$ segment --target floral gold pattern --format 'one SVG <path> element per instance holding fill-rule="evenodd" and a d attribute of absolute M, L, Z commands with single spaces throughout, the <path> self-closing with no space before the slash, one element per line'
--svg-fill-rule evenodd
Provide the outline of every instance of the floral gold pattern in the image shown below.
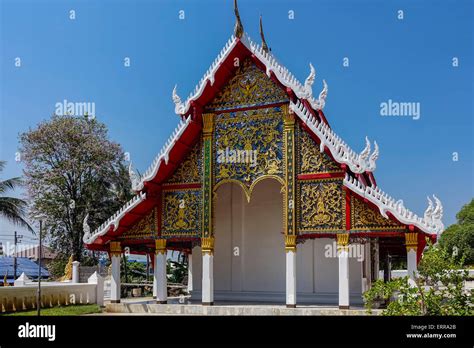
<path fill-rule="evenodd" d="M 298 182 L 298 194 L 299 208 L 297 211 L 298 215 L 299 231 L 304 232 L 340 231 L 345 229 L 345 194 L 342 188 L 342 181 L 339 179 L 325 179 L 323 180 L 307 180 Z"/>
<path fill-rule="evenodd" d="M 202 151 L 202 143 L 200 140 L 194 147 L 181 164 L 177 168 L 170 179 L 166 182 L 171 184 L 190 183 L 201 183 Z"/>
<path fill-rule="evenodd" d="M 216 162 L 214 167 L 215 183 L 226 180 L 236 180 L 242 182 L 248 187 L 258 178 L 265 175 L 283 176 L 282 133 L 283 129 L 282 112 L 280 107 L 227 113 L 217 115 L 215 135 L 215 154 Z M 226 161 L 219 161 L 219 154 L 229 150 L 256 156 L 254 162 L 247 160 L 235 161 L 229 156 Z"/>
<path fill-rule="evenodd" d="M 405 237 L 406 245 L 407 252 L 411 251 L 409 250 L 417 251 L 418 243 L 418 233 L 405 233 Z"/>
<path fill-rule="evenodd" d="M 277 86 L 274 82 L 249 59 L 245 59 L 241 65 L 237 70 L 234 76 L 228 83 L 228 84 L 207 107 L 208 110 L 222 110 L 252 106 L 258 106 L 288 101 L 288 97 L 281 87 Z"/>
<path fill-rule="evenodd" d="M 326 173 L 342 172 L 338 164 L 327 155 L 319 151 L 319 146 L 304 129 L 299 128 L 298 157 L 299 158 L 298 165 L 299 173 L 303 174 Z"/>
<path fill-rule="evenodd" d="M 385 218 L 377 211 L 368 206 L 362 201 L 352 196 L 351 199 L 351 222 L 352 230 L 359 230 L 363 231 L 372 230 L 376 231 L 381 230 L 405 230 L 406 227 L 391 220 Z"/>
<path fill-rule="evenodd" d="M 145 216 L 141 218 L 128 229 L 125 233 L 120 236 L 120 239 L 132 239 L 149 238 L 153 238 L 157 233 L 157 210 L 158 209 L 154 208 Z"/>
<path fill-rule="evenodd" d="M 179 236 L 186 235 L 192 236 L 199 235 L 201 224 L 201 189 L 187 189 L 185 190 L 165 190 L 162 197 L 163 201 L 163 208 L 161 232 L 161 236 Z"/>
<path fill-rule="evenodd" d="M 110 244 L 110 249 L 109 249 L 111 257 L 112 256 L 121 256 L 121 245 L 119 241 L 111 241 Z"/>

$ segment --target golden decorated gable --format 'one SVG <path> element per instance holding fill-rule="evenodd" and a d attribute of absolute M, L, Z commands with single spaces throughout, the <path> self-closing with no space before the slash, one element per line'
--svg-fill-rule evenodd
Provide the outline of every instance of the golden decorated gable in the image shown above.
<path fill-rule="evenodd" d="M 405 226 L 391 220 L 383 217 L 380 212 L 370 207 L 365 203 L 363 201 L 352 196 L 351 199 L 351 229 L 354 230 L 365 230 L 363 231 L 372 230 L 376 231 L 381 230 L 404 230 L 407 228 Z"/>
<path fill-rule="evenodd" d="M 303 174 L 328 173 L 342 172 L 340 166 L 326 154 L 320 152 L 319 146 L 304 129 L 299 128 L 298 155 L 298 173 Z"/>
<path fill-rule="evenodd" d="M 224 110 L 245 107 L 265 105 L 289 101 L 286 93 L 277 85 L 262 71 L 253 63 L 251 59 L 246 58 L 236 72 L 234 76 L 206 108 L 208 110 Z"/>
<path fill-rule="evenodd" d="M 299 181 L 297 185 L 298 190 L 297 195 L 298 202 L 297 217 L 298 231 L 301 233 L 327 232 L 335 232 L 344 230 L 345 226 L 345 194 L 342 188 L 342 180 L 338 179 L 324 179 L 320 180 L 309 180 Z"/>
<path fill-rule="evenodd" d="M 158 225 L 157 220 L 157 208 L 153 208 L 149 213 L 140 219 L 135 223 L 124 233 L 120 237 L 120 239 L 148 238 L 152 238 L 156 236 L 157 232 Z"/>
<path fill-rule="evenodd" d="M 201 176 L 202 154 L 202 143 L 200 140 L 194 147 L 184 160 L 180 163 L 175 171 L 172 176 L 166 183 L 170 184 L 193 183 L 197 183 L 201 182 Z"/>

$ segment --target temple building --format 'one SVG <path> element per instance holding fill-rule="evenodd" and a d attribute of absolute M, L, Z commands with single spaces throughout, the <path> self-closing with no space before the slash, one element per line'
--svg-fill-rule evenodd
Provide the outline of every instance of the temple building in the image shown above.
<path fill-rule="evenodd" d="M 154 255 L 154 292 L 158 303 L 167 303 L 166 260 L 168 250 L 180 250 L 189 257 L 189 289 L 194 300 L 210 306 L 216 301 L 273 302 L 293 307 L 297 304 L 333 304 L 343 308 L 362 303 L 362 294 L 378 276 L 380 263 L 388 254 L 406 257 L 409 276 L 413 276 L 428 236 L 434 242 L 443 230 L 441 202 L 434 196 L 422 218 L 418 216 L 378 187 L 374 175 L 380 148 L 365 138 L 365 148 L 358 154 L 334 132 L 323 111 L 328 91 L 326 82 L 317 97 L 312 93 L 316 72 L 311 63 L 309 74 L 303 85 L 273 56 L 266 43 L 260 21 L 261 45 L 253 41 L 245 33 L 235 4 L 236 23 L 234 33 L 188 98 L 184 102 L 174 89 L 172 95 L 179 124 L 147 170 L 140 176 L 130 164 L 129 173 L 136 196 L 93 232 L 84 218 L 84 243 L 88 249 L 109 252 L 112 264 L 111 302 L 120 302 L 120 257 L 126 247 L 135 254 Z"/>

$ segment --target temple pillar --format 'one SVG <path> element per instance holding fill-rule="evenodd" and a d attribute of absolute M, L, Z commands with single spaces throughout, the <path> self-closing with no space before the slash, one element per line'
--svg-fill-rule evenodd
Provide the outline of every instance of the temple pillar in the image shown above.
<path fill-rule="evenodd" d="M 156 239 L 155 242 L 155 255 L 154 282 L 156 289 L 156 302 L 160 304 L 167 304 L 167 283 L 166 260 L 166 252 L 167 254 L 166 245 L 166 239 Z"/>
<path fill-rule="evenodd" d="M 193 291 L 193 280 L 192 257 L 192 253 L 189 253 L 188 256 L 188 280 L 187 289 L 189 293 Z"/>
<path fill-rule="evenodd" d="M 202 115 L 203 123 L 203 180 L 202 189 L 203 199 L 201 244 L 202 252 L 202 305 L 213 305 L 214 299 L 213 259 L 214 244 L 213 221 L 213 179 L 212 175 L 213 171 L 213 142 L 214 120 L 215 115 L 212 113 L 206 113 Z"/>
<path fill-rule="evenodd" d="M 296 308 L 296 235 L 286 235 L 285 238 L 286 265 L 286 306 L 289 308 Z"/>
<path fill-rule="evenodd" d="M 120 242 L 110 241 L 110 250 L 109 250 L 111 261 L 111 282 L 110 293 L 111 303 L 120 303 L 121 295 L 121 276 L 120 272 L 121 252 L 121 247 Z"/>
<path fill-rule="evenodd" d="M 418 233 L 405 233 L 405 237 L 407 254 L 407 269 L 408 275 L 410 279 L 415 279 L 417 271 L 417 257 L 418 237 Z"/>
<path fill-rule="evenodd" d="M 292 308 L 296 308 L 296 241 L 297 235 L 296 231 L 295 206 L 295 142 L 295 114 L 288 107 L 288 105 L 282 105 L 284 126 L 283 133 L 284 146 L 285 176 L 284 211 L 284 225 L 285 241 L 286 263 L 286 306 Z"/>
<path fill-rule="evenodd" d="M 213 236 L 206 238 L 201 238 L 202 255 L 203 259 L 202 260 L 202 305 L 213 305 L 214 299 L 214 289 L 213 266 L 213 260 L 214 240 Z"/>
<path fill-rule="evenodd" d="M 350 304 L 349 299 L 349 255 L 348 251 L 349 237 L 349 233 L 342 233 L 336 235 L 337 239 L 338 258 L 339 272 L 339 309 L 349 309 Z"/>

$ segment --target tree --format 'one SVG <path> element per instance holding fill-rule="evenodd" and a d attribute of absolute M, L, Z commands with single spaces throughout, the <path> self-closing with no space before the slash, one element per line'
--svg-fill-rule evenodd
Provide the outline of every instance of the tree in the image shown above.
<path fill-rule="evenodd" d="M 21 199 L 12 197 L 4 196 L 5 193 L 9 190 L 14 190 L 19 187 L 23 184 L 22 179 L 18 177 L 8 179 L 4 180 L 0 180 L 0 215 L 16 225 L 24 227 L 34 233 L 33 229 L 25 219 L 27 208 L 27 202 Z M 0 173 L 3 172 L 6 162 L 4 161 L 0 161 Z"/>
<path fill-rule="evenodd" d="M 467 270 L 461 270 L 461 264 L 438 245 L 432 245 L 428 242 L 428 248 L 424 253 L 418 268 L 418 273 L 413 281 L 406 277 L 393 280 L 385 283 L 381 280 L 377 280 L 369 290 L 364 293 L 364 300 L 369 313 L 377 300 L 389 302 L 382 314 L 387 315 L 474 315 L 474 291 L 465 288 L 465 282 L 469 279 Z"/>
<path fill-rule="evenodd" d="M 124 155 L 120 145 L 108 139 L 107 127 L 94 118 L 53 115 L 51 119 L 40 123 L 37 127 L 20 135 L 21 152 L 25 167 L 24 171 L 29 195 L 33 202 L 31 210 L 33 214 L 45 215 L 45 223 L 51 242 L 52 248 L 64 258 L 72 254 L 75 260 L 81 261 L 85 253 L 83 246 L 83 223 L 85 216 L 89 214 L 88 222 L 91 228 L 98 226 L 128 200 L 132 195 L 124 161 Z"/>
<path fill-rule="evenodd" d="M 474 198 L 471 202 L 463 206 L 456 216 L 458 222 L 450 226 L 442 233 L 440 240 L 440 245 L 451 255 L 457 260 L 469 265 L 474 265 Z"/>

